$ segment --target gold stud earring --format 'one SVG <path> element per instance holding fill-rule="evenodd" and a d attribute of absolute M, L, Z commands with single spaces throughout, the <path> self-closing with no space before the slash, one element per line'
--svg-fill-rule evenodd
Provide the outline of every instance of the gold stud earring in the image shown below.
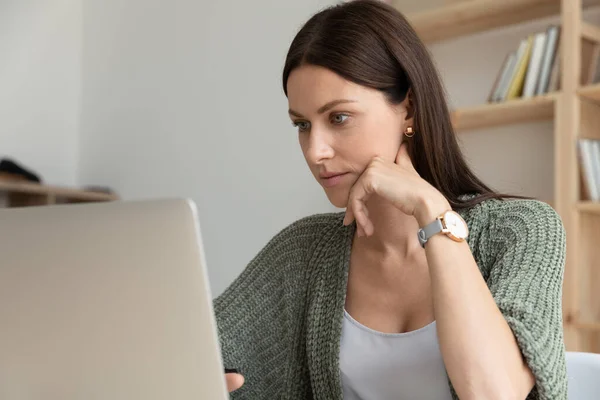
<path fill-rule="evenodd" d="M 415 134 L 412 127 L 407 127 L 404 133 L 405 136 L 409 138 L 413 137 Z"/>

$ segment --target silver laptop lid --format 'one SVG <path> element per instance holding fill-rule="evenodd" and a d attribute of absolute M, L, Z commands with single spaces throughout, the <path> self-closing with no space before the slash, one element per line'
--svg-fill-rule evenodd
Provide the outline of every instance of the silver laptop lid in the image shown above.
<path fill-rule="evenodd" d="M 197 217 L 193 203 L 182 200 L 123 202 L 0 210 L 0 398 L 4 400 L 39 399 L 51 400 L 92 399 L 126 400 L 139 399 L 227 399 L 226 392 Z"/>

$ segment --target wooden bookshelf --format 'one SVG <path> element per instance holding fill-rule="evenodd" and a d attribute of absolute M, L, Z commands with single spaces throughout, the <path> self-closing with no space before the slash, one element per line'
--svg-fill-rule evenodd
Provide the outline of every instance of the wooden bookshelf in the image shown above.
<path fill-rule="evenodd" d="M 582 213 L 600 214 L 600 203 L 593 202 L 589 201 L 581 201 L 583 202 L 579 202 L 577 206 L 577 210 Z"/>
<path fill-rule="evenodd" d="M 593 332 L 600 332 L 600 323 L 596 322 L 573 321 L 572 324 L 576 326 L 580 329 Z"/>
<path fill-rule="evenodd" d="M 600 27 L 598 27 L 592 24 L 582 21 L 581 28 L 581 34 L 582 38 L 593 42 L 600 42 Z"/>
<path fill-rule="evenodd" d="M 560 13 L 560 1 L 556 0 L 469 0 L 417 13 L 409 16 L 410 22 L 421 38 L 427 43 L 432 43 L 490 30 L 496 28 L 508 26 L 558 14 Z M 583 0 L 583 6 L 587 7 L 600 4 L 600 0 Z"/>
<path fill-rule="evenodd" d="M 577 91 L 577 92 L 582 99 L 595 102 L 600 102 L 600 84 L 593 84 L 595 85 L 591 85 L 580 87 Z"/>
<path fill-rule="evenodd" d="M 96 202 L 101 202 L 118 200 L 118 195 L 112 194 L 89 191 L 53 186 L 38 184 L 29 182 L 7 181 L 0 180 L 0 194 L 7 196 L 9 207 L 14 207 L 40 205 L 47 205 L 63 203 Z"/>
<path fill-rule="evenodd" d="M 464 132 L 470 130 L 494 127 L 511 124 L 523 123 L 544 120 L 549 120 L 553 118 L 556 99 L 558 95 L 557 92 L 525 99 L 518 99 L 497 103 L 492 103 L 470 107 L 457 109 L 452 112 L 452 119 L 453 125 L 457 132 Z"/>
<path fill-rule="evenodd" d="M 561 91 L 544 96 L 462 108 L 453 111 L 452 116 L 453 123 L 458 133 L 470 130 L 542 120 L 553 120 L 554 154 L 554 167 L 553 171 L 554 191 L 553 206 L 560 215 L 567 233 L 567 248 L 563 294 L 563 312 L 565 343 L 568 351 L 588 351 L 600 353 L 600 247 L 597 242 L 600 237 L 600 203 L 589 202 L 582 194 L 577 143 L 579 138 L 600 139 L 600 84 L 580 87 L 583 54 L 582 50 L 586 41 L 600 43 L 600 28 L 582 20 L 582 10 L 586 7 L 600 4 L 599 0 L 465 0 L 461 2 L 452 2 L 440 8 L 407 16 L 409 20 L 423 40 L 428 44 L 525 22 L 553 15 L 559 15 L 561 25 L 560 78 Z"/>

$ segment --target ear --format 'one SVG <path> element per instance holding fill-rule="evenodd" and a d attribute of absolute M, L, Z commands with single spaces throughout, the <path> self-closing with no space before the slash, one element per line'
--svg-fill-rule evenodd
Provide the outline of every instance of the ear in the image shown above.
<path fill-rule="evenodd" d="M 416 110 L 415 107 L 414 99 L 414 95 L 412 89 L 413 88 L 409 88 L 407 95 L 403 103 L 405 103 L 405 107 L 407 111 L 407 115 L 405 119 L 406 122 L 410 124 L 410 126 L 413 126 L 413 121 Z"/>

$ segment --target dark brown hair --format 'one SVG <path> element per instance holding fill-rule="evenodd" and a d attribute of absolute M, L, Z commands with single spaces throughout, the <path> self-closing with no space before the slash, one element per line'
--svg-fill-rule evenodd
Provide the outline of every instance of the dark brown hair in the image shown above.
<path fill-rule="evenodd" d="M 283 88 L 287 97 L 287 81 L 292 70 L 304 64 L 322 66 L 355 83 L 382 91 L 393 105 L 401 103 L 408 95 L 413 111 L 415 135 L 408 142 L 408 151 L 418 173 L 444 195 L 454 209 L 467 208 L 491 198 L 520 197 L 496 193 L 475 176 L 467 164 L 461 152 L 452 125 L 446 100 L 446 93 L 428 50 L 404 16 L 390 5 L 374 0 L 358 0 L 326 8 L 310 18 L 295 36 L 288 52 L 283 73 Z"/>

